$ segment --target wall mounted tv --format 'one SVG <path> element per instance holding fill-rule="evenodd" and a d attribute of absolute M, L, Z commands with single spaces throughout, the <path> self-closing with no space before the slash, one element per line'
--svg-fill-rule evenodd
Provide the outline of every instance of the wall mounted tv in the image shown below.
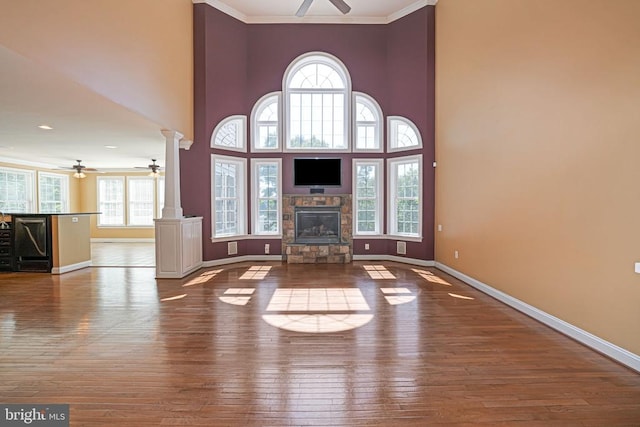
<path fill-rule="evenodd" d="M 321 187 L 332 187 L 341 186 L 342 170 L 340 158 L 308 158 L 294 158 L 293 170 L 294 178 L 294 186 Z"/>

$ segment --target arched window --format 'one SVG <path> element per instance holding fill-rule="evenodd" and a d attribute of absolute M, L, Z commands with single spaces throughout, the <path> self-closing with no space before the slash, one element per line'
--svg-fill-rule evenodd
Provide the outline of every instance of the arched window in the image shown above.
<path fill-rule="evenodd" d="M 279 151 L 281 146 L 280 143 L 280 130 L 279 132 L 281 95 L 279 92 L 265 95 L 255 105 L 252 112 L 252 151 Z"/>
<path fill-rule="evenodd" d="M 408 119 L 400 116 L 388 116 L 388 151 L 391 152 L 418 149 L 422 148 L 422 140 L 418 129 L 415 124 Z"/>
<path fill-rule="evenodd" d="M 320 150 L 349 151 L 350 107 L 351 81 L 345 66 L 336 58 L 327 54 L 315 52 L 303 55 L 292 62 L 285 74 L 283 81 L 285 112 L 285 149 L 292 151 L 315 151 Z"/>
<path fill-rule="evenodd" d="M 246 116 L 238 115 L 225 118 L 217 125 L 212 133 L 210 144 L 211 148 L 215 148 L 245 152 L 247 151 L 246 140 Z"/>
<path fill-rule="evenodd" d="M 363 93 L 354 93 L 354 101 L 355 105 L 354 112 L 354 144 L 353 151 L 359 151 L 382 152 L 382 112 L 380 107 L 376 101 L 371 97 Z"/>

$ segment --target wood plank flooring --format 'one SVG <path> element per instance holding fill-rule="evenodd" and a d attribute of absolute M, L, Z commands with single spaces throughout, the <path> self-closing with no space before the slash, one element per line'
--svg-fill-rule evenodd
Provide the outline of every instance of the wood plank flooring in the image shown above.
<path fill-rule="evenodd" d="M 0 273 L 0 403 L 69 403 L 72 426 L 501 426 L 640 426 L 640 375 L 517 312 L 436 269 L 393 263 L 356 262 L 346 265 L 290 265 L 278 263 L 239 264 L 202 270 L 182 280 L 156 280 L 151 268 L 88 268 L 57 276 L 32 273 Z"/>

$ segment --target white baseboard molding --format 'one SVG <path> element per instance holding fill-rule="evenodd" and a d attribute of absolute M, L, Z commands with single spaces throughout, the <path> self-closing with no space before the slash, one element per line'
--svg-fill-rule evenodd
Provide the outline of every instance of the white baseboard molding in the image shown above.
<path fill-rule="evenodd" d="M 432 260 L 423 260 L 392 255 L 353 255 L 353 260 L 362 261 L 388 261 L 397 262 L 427 267 L 434 267 L 436 263 Z"/>
<path fill-rule="evenodd" d="M 80 269 L 92 266 L 92 261 L 91 260 L 73 264 L 60 267 L 53 267 L 51 271 L 51 274 L 53 274 L 57 275 Z"/>
<path fill-rule="evenodd" d="M 201 269 L 201 268 L 205 267 L 203 263 L 199 263 L 186 270 L 182 272 L 177 271 L 173 272 L 158 272 L 156 267 L 156 279 L 179 279 L 183 278 L 196 271 Z"/>
<path fill-rule="evenodd" d="M 283 261 L 283 255 L 246 255 L 244 256 L 240 256 L 228 258 L 214 260 L 204 261 L 202 267 L 211 267 L 230 264 L 244 262 L 252 262 L 279 261 Z"/>
<path fill-rule="evenodd" d="M 156 239 L 152 238 L 90 238 L 91 243 L 154 243 Z"/>
<path fill-rule="evenodd" d="M 436 262 L 435 267 L 441 270 L 519 311 L 562 333 L 636 371 L 640 373 L 640 356 L 596 336 L 575 326 L 494 288 L 441 263 Z"/>

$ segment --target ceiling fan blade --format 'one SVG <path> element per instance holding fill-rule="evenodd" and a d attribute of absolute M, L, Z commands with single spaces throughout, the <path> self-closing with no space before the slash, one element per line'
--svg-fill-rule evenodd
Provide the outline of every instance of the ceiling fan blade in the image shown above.
<path fill-rule="evenodd" d="M 296 16 L 299 17 L 304 17 L 310 6 L 313 1 L 314 0 L 304 0 L 300 7 L 296 13 Z"/>
<path fill-rule="evenodd" d="M 344 14 L 348 14 L 351 9 L 351 7 L 343 0 L 330 0 L 331 3 Z"/>

